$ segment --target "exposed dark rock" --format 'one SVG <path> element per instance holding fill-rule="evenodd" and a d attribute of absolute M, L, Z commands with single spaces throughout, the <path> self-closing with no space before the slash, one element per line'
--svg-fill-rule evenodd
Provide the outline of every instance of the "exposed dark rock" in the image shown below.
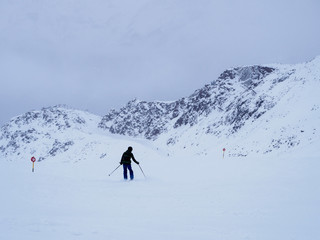
<path fill-rule="evenodd" d="M 199 123 L 202 119 L 207 117 L 214 112 L 225 112 L 225 119 L 218 123 L 231 126 L 232 132 L 238 131 L 245 123 L 250 118 L 257 119 L 275 104 L 265 99 L 269 96 L 261 96 L 257 97 L 254 89 L 263 83 L 265 77 L 276 70 L 273 68 L 262 66 L 248 66 L 250 67 L 236 68 L 224 71 L 217 80 L 197 90 L 189 97 L 180 99 L 174 102 L 167 103 L 161 102 L 148 102 L 135 100 L 131 101 L 125 106 L 119 110 L 113 110 L 103 117 L 98 126 L 114 134 L 145 137 L 145 138 L 155 140 L 163 133 L 169 131 L 171 127 L 176 129 L 185 126 L 193 126 Z M 210 127 L 207 132 L 209 134 L 216 134 Z M 243 87 L 239 90 L 235 85 L 239 84 Z M 172 143 L 171 139 L 168 143 Z"/>

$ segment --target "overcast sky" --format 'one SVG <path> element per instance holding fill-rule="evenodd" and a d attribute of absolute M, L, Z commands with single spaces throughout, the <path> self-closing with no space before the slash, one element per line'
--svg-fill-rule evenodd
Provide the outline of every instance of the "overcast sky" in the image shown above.
<path fill-rule="evenodd" d="M 76 109 L 86 110 L 99 115 L 104 115 L 112 108 L 118 108 L 135 98 L 148 101 L 161 100 L 174 100 L 190 95 L 195 90 L 216 79 L 222 71 L 228 68 L 245 65 L 275 63 L 298 63 L 308 61 L 320 54 L 320 1 L 316 0 L 237 0 L 54 0 L 0 0 L 0 70 L 1 92 L 0 106 L 1 112 L 0 125 L 6 124 L 12 117 L 29 111 L 64 103 Z"/>

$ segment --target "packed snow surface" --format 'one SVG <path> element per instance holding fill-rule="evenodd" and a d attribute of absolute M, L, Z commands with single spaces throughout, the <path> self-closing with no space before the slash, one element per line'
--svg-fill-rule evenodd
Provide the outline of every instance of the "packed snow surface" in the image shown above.
<path fill-rule="evenodd" d="M 95 158 L 78 161 L 58 155 L 54 160 L 35 162 L 35 172 L 32 172 L 32 163 L 28 157 L 23 161 L 0 161 L 0 186 L 1 190 L 0 211 L 0 239 L 40 239 L 104 239 L 162 240 L 167 239 L 218 239 L 231 240 L 252 239 L 256 240 L 285 239 L 316 239 L 320 233 L 318 226 L 320 221 L 319 150 L 314 149 L 298 148 L 295 154 L 269 155 L 261 157 L 231 157 L 220 154 L 192 157 L 183 154 L 173 157 L 143 143 L 118 139 L 112 144 L 123 147 L 133 145 L 134 153 L 147 177 L 145 179 L 137 165 L 133 164 L 135 179 L 131 181 L 123 181 L 121 168 L 108 176 L 119 164 L 122 151 L 111 145 L 105 158 Z"/>

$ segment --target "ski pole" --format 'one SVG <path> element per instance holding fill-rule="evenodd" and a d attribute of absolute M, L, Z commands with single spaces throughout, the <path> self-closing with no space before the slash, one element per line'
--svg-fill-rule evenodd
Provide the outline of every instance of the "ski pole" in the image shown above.
<path fill-rule="evenodd" d="M 110 173 L 109 176 L 111 176 L 111 174 L 117 170 L 121 165 L 121 163 L 117 168 Z"/>
<path fill-rule="evenodd" d="M 139 163 L 138 165 L 142 172 L 145 178 L 146 178 L 146 177 Z"/>

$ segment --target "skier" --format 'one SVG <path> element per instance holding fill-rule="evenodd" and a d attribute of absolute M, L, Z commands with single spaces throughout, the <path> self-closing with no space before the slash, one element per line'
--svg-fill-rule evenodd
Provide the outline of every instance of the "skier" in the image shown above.
<path fill-rule="evenodd" d="M 131 159 L 137 164 L 139 164 L 139 162 L 135 159 L 133 154 L 132 153 L 133 148 L 130 146 L 129 146 L 127 151 L 123 153 L 120 164 L 123 165 L 123 171 L 124 169 L 123 175 L 124 173 L 124 179 L 127 180 L 127 170 L 129 170 L 130 174 L 130 179 L 133 180 L 134 178 L 134 174 L 131 165 Z"/>

